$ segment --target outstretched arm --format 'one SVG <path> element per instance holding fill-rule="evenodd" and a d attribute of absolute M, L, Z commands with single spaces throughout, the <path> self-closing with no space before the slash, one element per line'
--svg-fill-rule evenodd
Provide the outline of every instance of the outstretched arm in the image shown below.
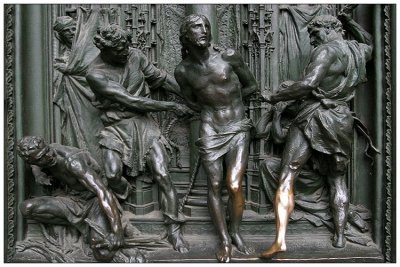
<path fill-rule="evenodd" d="M 166 78 L 162 86 L 160 86 L 168 92 L 170 92 L 183 98 L 185 98 L 184 97 L 177 82 L 174 77 L 170 76 L 172 75 L 167 74 Z"/>
<path fill-rule="evenodd" d="M 118 83 L 110 80 L 104 74 L 100 72 L 92 72 L 87 75 L 86 78 L 91 88 L 95 93 L 100 95 L 105 98 L 110 99 L 123 105 L 128 108 L 130 108 L 141 111 L 161 111 L 168 110 L 174 108 L 173 102 L 159 101 L 154 100 L 144 97 L 134 96 L 128 93 L 125 88 Z"/>
<path fill-rule="evenodd" d="M 286 87 L 284 82 L 283 85 L 278 92 L 267 97 L 266 99 L 268 102 L 275 103 L 282 101 L 295 100 L 299 99 L 308 95 L 315 89 L 316 89 L 326 76 L 329 69 L 337 57 L 334 50 L 329 48 L 328 46 L 322 46 L 324 47 L 319 47 L 314 50 L 311 56 L 311 61 L 306 70 L 307 74 L 305 75 L 304 79 L 293 83 Z"/>

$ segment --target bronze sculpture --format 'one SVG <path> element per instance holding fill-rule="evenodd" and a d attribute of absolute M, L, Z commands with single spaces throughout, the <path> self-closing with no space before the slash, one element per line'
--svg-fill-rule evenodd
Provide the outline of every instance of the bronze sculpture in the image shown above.
<path fill-rule="evenodd" d="M 128 181 L 123 176 L 125 167 L 128 175 L 134 177 L 148 168 L 153 178 L 158 184 L 165 198 L 165 202 L 162 202 L 168 233 L 168 239 L 177 251 L 184 253 L 188 251 L 187 245 L 182 236 L 181 225 L 184 221 L 183 216 L 178 214 L 178 201 L 176 191 L 169 176 L 168 167 L 167 143 L 157 126 L 147 112 L 171 110 L 180 115 L 191 114 L 190 109 L 183 105 L 171 102 L 153 100 L 145 96 L 147 87 L 146 82 L 152 88 L 162 87 L 173 92 L 179 92 L 175 80 L 152 65 L 139 49 L 129 49 L 131 36 L 119 26 L 115 24 L 110 24 L 99 28 L 98 33 L 94 38 L 94 42 L 100 50 L 100 54 L 89 66 L 86 78 L 96 97 L 96 106 L 103 111 L 102 120 L 106 127 L 99 133 L 100 146 L 104 151 L 104 164 L 105 174 L 113 191 L 123 199 L 129 194 L 130 186 Z"/>
<path fill-rule="evenodd" d="M 100 118 L 101 113 L 97 108 L 92 105 L 94 95 L 85 78 L 87 67 L 99 53 L 93 42 L 93 38 L 99 23 L 100 10 L 96 9 L 88 11 L 80 7 L 77 11 L 77 19 L 67 16 L 62 16 L 57 18 L 53 27 L 56 37 L 61 42 L 61 55 L 54 59 L 53 65 L 56 70 L 54 80 L 54 87 L 53 102 L 59 107 L 61 115 L 61 143 L 68 146 L 72 146 L 88 150 L 97 162 L 102 166 L 102 157 L 101 150 L 98 145 L 98 139 L 94 134 L 101 130 L 104 126 Z M 90 128 L 92 132 L 86 130 Z"/>
<path fill-rule="evenodd" d="M 298 104 L 295 100 L 278 102 L 265 116 L 261 117 L 257 124 L 257 136 L 261 138 L 265 138 L 271 143 L 276 144 L 276 153 L 269 155 L 265 160 L 260 163 L 260 177 L 261 181 L 260 186 L 265 190 L 267 199 L 273 204 L 275 195 L 279 182 L 279 175 L 281 162 L 280 153 L 285 143 L 289 130 L 291 124 L 298 114 Z M 290 220 L 297 221 L 304 219 L 318 227 L 324 225 L 334 232 L 335 228 L 332 222 L 332 213 L 330 209 L 329 192 L 329 186 L 326 176 L 313 169 L 312 161 L 308 161 L 303 167 L 294 183 L 294 200 L 295 204 L 294 211 L 290 216 Z M 369 217 L 369 211 L 364 207 L 349 203 L 349 210 L 348 223 L 345 227 L 344 235 L 348 241 L 365 246 L 372 241 L 370 237 L 363 234 L 370 230 L 367 220 Z"/>
<path fill-rule="evenodd" d="M 201 112 L 200 138 L 196 142 L 200 152 L 202 163 L 208 178 L 208 205 L 212 220 L 217 230 L 221 244 L 216 254 L 219 262 L 227 262 L 231 261 L 232 243 L 243 253 L 248 254 L 252 251 L 245 243 L 239 232 L 244 206 L 244 201 L 242 189 L 242 179 L 247 165 L 250 136 L 251 121 L 245 115 L 243 99 L 256 91 L 257 85 L 253 76 L 237 52 L 232 49 L 222 50 L 211 44 L 210 22 L 204 15 L 190 15 L 185 18 L 180 30 L 180 39 L 182 46 L 182 62 L 175 68 L 175 77 L 181 88 L 184 98 L 192 108 Z M 230 222 L 228 230 L 221 194 L 222 185 L 224 177 L 223 168 L 224 162 L 226 166 L 226 183 L 229 194 L 229 205 L 228 209 Z"/>
<path fill-rule="evenodd" d="M 19 206 L 24 217 L 45 223 L 68 225 L 74 225 L 84 237 L 85 242 L 90 243 L 94 256 L 98 261 L 107 262 L 112 260 L 115 253 L 122 244 L 124 239 L 124 231 L 122 227 L 119 206 L 115 197 L 102 181 L 101 168 L 88 152 L 81 149 L 55 144 L 47 144 L 42 138 L 35 136 L 26 136 L 18 142 L 18 153 L 31 167 L 37 183 L 42 184 L 51 184 L 51 177 L 62 182 L 67 186 L 66 190 L 57 196 L 48 196 L 36 197 L 26 200 Z M 102 236 L 94 230 L 89 228 L 86 223 L 87 219 L 91 220 L 100 229 L 108 235 Z"/>
<path fill-rule="evenodd" d="M 315 47 L 311 55 L 311 60 L 305 71 L 306 75 L 301 81 L 282 83 L 280 90 L 275 94 L 265 94 L 266 100 L 272 103 L 296 99 L 302 100 L 299 113 L 290 128 L 288 140 L 286 144 L 281 165 L 280 182 L 276 194 L 274 205 L 276 218 L 277 236 L 272 246 L 261 254 L 261 258 L 269 258 L 281 251 L 286 251 L 285 236 L 290 213 L 292 212 L 294 205 L 293 185 L 296 178 L 304 165 L 312 155 L 319 157 L 320 161 L 315 161 L 321 173 L 326 173 L 330 187 L 330 195 L 335 227 L 333 246 L 341 248 L 345 246 L 344 229 L 347 221 L 349 200 L 348 193 L 344 178 L 349 160 L 353 134 L 354 120 L 347 103 L 354 97 L 356 85 L 366 80 L 365 62 L 371 58 L 372 48 L 370 39 L 364 37 L 369 35 L 364 31 L 355 36 L 361 41 L 344 41 L 342 23 L 335 17 L 326 15 L 316 17 L 308 26 L 311 44 Z M 329 165 L 322 165 L 324 160 L 330 160 Z M 341 14 L 345 18 L 350 21 L 349 15 Z"/>
<path fill-rule="evenodd" d="M 204 111 L 203 99 L 182 99 L 177 84 L 160 69 L 172 73 L 181 60 L 179 29 L 188 14 L 204 14 L 208 19 L 213 39 L 211 67 L 203 62 L 200 70 L 184 77 L 194 84 L 186 92 L 192 91 L 203 96 L 205 91 L 196 90 L 206 81 L 213 103 L 229 102 L 236 97 L 223 95 L 229 90 L 220 90 L 224 82 L 232 89 L 242 81 L 231 82 L 236 77 L 233 70 L 222 66 L 239 51 L 243 58 L 239 65 L 246 65 L 258 84 L 257 91 L 276 91 L 282 81 L 299 80 L 310 56 L 311 47 L 306 26 L 312 18 L 322 14 L 337 15 L 344 5 L 327 4 L 323 5 L 229 4 L 208 5 L 150 4 L 107 4 L 19 5 L 6 5 L 5 59 L 6 125 L 7 141 L 5 157 L 5 256 L 7 262 L 92 262 L 105 260 L 94 256 L 92 250 L 84 239 L 86 235 L 73 226 L 41 222 L 22 213 L 18 208 L 38 197 L 56 197 L 67 188 L 59 186 L 57 178 L 50 182 L 35 166 L 33 178 L 30 166 L 15 156 L 16 140 L 25 135 L 43 136 L 49 142 L 88 151 L 101 168 L 104 184 L 120 203 L 122 224 L 136 229 L 137 236 L 131 238 L 126 234 L 112 262 L 214 262 L 219 261 L 242 262 L 263 262 L 258 256 L 273 240 L 275 223 L 273 201 L 278 184 L 282 152 L 291 124 L 297 124 L 297 104 L 284 107 L 287 101 L 282 101 L 273 107 L 274 113 L 268 113 L 271 106 L 256 95 L 244 98 L 231 111 L 241 110 L 245 117 L 257 122 L 260 117 L 271 115 L 262 139 L 247 139 L 249 125 L 233 125 L 239 129 L 222 129 L 225 137 L 235 139 L 235 132 L 245 131 L 243 142 L 238 141 L 239 146 L 204 138 L 199 141 L 201 157 L 195 143 L 198 138 L 199 115 L 183 119 L 168 108 L 158 111 L 144 111 L 134 110 L 102 94 L 105 90 L 92 91 L 86 78 L 88 66 L 91 72 L 105 68 L 106 76 L 117 76 L 115 69 L 124 69 L 120 89 L 128 91 L 141 75 L 135 75 L 135 60 L 120 64 L 125 58 L 107 57 L 114 63 L 92 62 L 100 53 L 93 41 L 99 25 L 117 24 L 133 37 L 127 39 L 130 46 L 158 70 L 165 79 L 160 86 L 149 77 L 144 77 L 142 91 L 128 96 L 147 103 L 184 103 L 197 111 Z M 368 83 L 364 83 L 349 106 L 371 130 L 371 138 L 383 154 L 373 156 L 373 164 L 361 154 L 365 140 L 356 135 L 349 137 L 353 147 L 347 156 L 350 162 L 345 178 L 349 199 L 347 222 L 342 236 L 347 240 L 345 249 L 330 249 L 332 233 L 336 230 L 329 201 L 329 187 L 325 175 L 314 169 L 314 153 L 303 167 L 294 182 L 294 210 L 291 214 L 287 234 L 288 253 L 282 253 L 266 261 L 273 262 L 375 262 L 390 261 L 394 246 L 390 239 L 393 232 L 394 207 L 390 158 L 395 146 L 391 121 L 394 109 L 391 69 L 395 64 L 389 60 L 394 48 L 390 33 L 394 31 L 393 6 L 376 4 L 359 6 L 350 15 L 374 36 L 373 62 L 367 64 Z M 223 153 L 220 201 L 220 213 L 210 213 L 207 201 L 213 190 L 200 160 Z M 244 148 L 244 175 L 232 186 L 226 188 L 224 179 L 228 168 L 232 146 Z M 150 155 L 144 146 L 153 140 L 148 131 L 158 135 L 162 152 L 153 152 L 161 158 L 165 176 L 156 182 L 146 161 Z M 114 153 L 120 157 L 121 175 L 108 172 L 110 178 L 117 177 L 116 181 L 105 179 L 104 167 L 116 161 L 103 162 L 105 154 Z M 243 215 L 239 224 L 231 212 L 237 191 L 242 191 Z M 140 128 L 146 132 L 122 130 L 121 121 L 137 125 L 145 121 L 151 126 Z M 192 249 L 187 253 L 174 251 L 183 240 L 182 233 Z M 234 225 L 240 225 L 239 243 L 229 236 Z M 346 18 L 341 18 L 348 37 L 357 33 L 351 31 Z M 182 49 L 188 61 L 199 49 Z M 224 234 L 218 231 L 225 223 L 215 224 L 215 218 L 226 219 Z M 76 197 L 65 191 L 63 195 L 68 203 L 75 201 Z M 112 230 L 99 231 L 100 238 L 106 237 Z M 116 40 L 112 34 L 105 33 L 104 39 Z M 133 120 L 129 113 L 147 118 Z M 172 89 L 178 96 L 169 94 L 162 89 Z M 353 117 L 356 130 L 359 125 L 358 118 Z M 162 187 L 161 183 L 173 185 L 172 189 Z M 97 224 L 89 224 L 94 232 Z M 285 82 L 283 86 L 290 86 L 292 82 Z M 209 73 L 212 79 L 203 79 Z M 131 159 L 129 151 L 135 151 Z M 171 223 L 177 227 L 165 226 Z M 177 205 L 178 215 L 174 215 Z M 168 209 L 173 215 L 169 218 Z"/>

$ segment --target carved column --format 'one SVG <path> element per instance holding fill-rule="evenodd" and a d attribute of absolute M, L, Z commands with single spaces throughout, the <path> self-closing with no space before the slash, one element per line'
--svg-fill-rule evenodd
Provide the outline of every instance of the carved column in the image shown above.
<path fill-rule="evenodd" d="M 15 22 L 16 28 L 15 80 L 16 102 L 16 138 L 19 139 L 23 136 L 30 135 L 38 135 L 44 137 L 48 142 L 52 142 L 52 135 L 51 131 L 52 127 L 51 89 L 51 68 L 50 64 L 51 60 L 49 36 L 49 5 L 17 5 Z M 17 205 L 26 199 L 26 195 L 42 195 L 42 187 L 33 186 L 34 180 L 29 171 L 25 171 L 25 165 L 19 157 L 17 161 L 18 174 L 16 183 L 18 184 L 17 199 Z M 23 234 L 23 219 L 19 211 L 17 211 L 18 233 L 17 239 L 21 239 Z"/>

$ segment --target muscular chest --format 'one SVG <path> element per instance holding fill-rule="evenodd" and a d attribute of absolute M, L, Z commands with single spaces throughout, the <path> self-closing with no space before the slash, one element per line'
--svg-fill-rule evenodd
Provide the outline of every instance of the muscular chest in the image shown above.
<path fill-rule="evenodd" d="M 217 98 L 222 99 L 230 96 L 233 94 L 237 93 L 239 84 L 237 75 L 234 72 L 231 66 L 225 62 L 221 60 L 214 60 L 202 66 L 198 66 L 192 69 L 191 74 L 192 79 L 190 79 L 194 93 L 194 94 L 203 99 L 208 99 Z"/>

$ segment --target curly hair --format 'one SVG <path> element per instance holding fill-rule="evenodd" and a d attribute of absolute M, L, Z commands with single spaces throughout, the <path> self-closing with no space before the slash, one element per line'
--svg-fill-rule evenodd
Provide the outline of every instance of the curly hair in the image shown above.
<path fill-rule="evenodd" d="M 39 152 L 43 150 L 47 147 L 47 144 L 42 137 L 36 136 L 26 136 L 22 138 L 18 141 L 17 147 L 17 151 L 18 153 L 21 157 L 29 162 L 31 162 L 36 159 L 38 158 L 34 156 L 40 154 Z"/>
<path fill-rule="evenodd" d="M 340 20 L 334 16 L 330 15 L 321 15 L 316 17 L 307 25 L 309 33 L 312 29 L 317 28 L 324 28 L 328 30 L 331 29 L 335 30 L 336 32 L 341 34 L 344 35 L 343 25 L 342 24 Z"/>
<path fill-rule="evenodd" d="M 189 30 L 196 21 L 200 19 L 203 20 L 210 28 L 210 23 L 207 17 L 203 15 L 197 14 L 192 14 L 185 17 L 182 24 L 180 28 L 180 32 L 179 39 L 182 46 L 181 53 L 182 53 L 182 57 L 183 59 L 187 56 L 188 52 L 186 48 L 186 46 L 187 40 L 186 35 Z M 212 36 L 210 34 L 210 42 Z"/>
<path fill-rule="evenodd" d="M 97 29 L 97 33 L 94 38 L 94 45 L 101 50 L 105 48 L 112 48 L 116 47 L 122 43 L 131 42 L 132 38 L 132 37 L 131 33 L 124 30 L 118 25 L 116 24 L 110 24 L 105 26 L 101 26 Z"/>

